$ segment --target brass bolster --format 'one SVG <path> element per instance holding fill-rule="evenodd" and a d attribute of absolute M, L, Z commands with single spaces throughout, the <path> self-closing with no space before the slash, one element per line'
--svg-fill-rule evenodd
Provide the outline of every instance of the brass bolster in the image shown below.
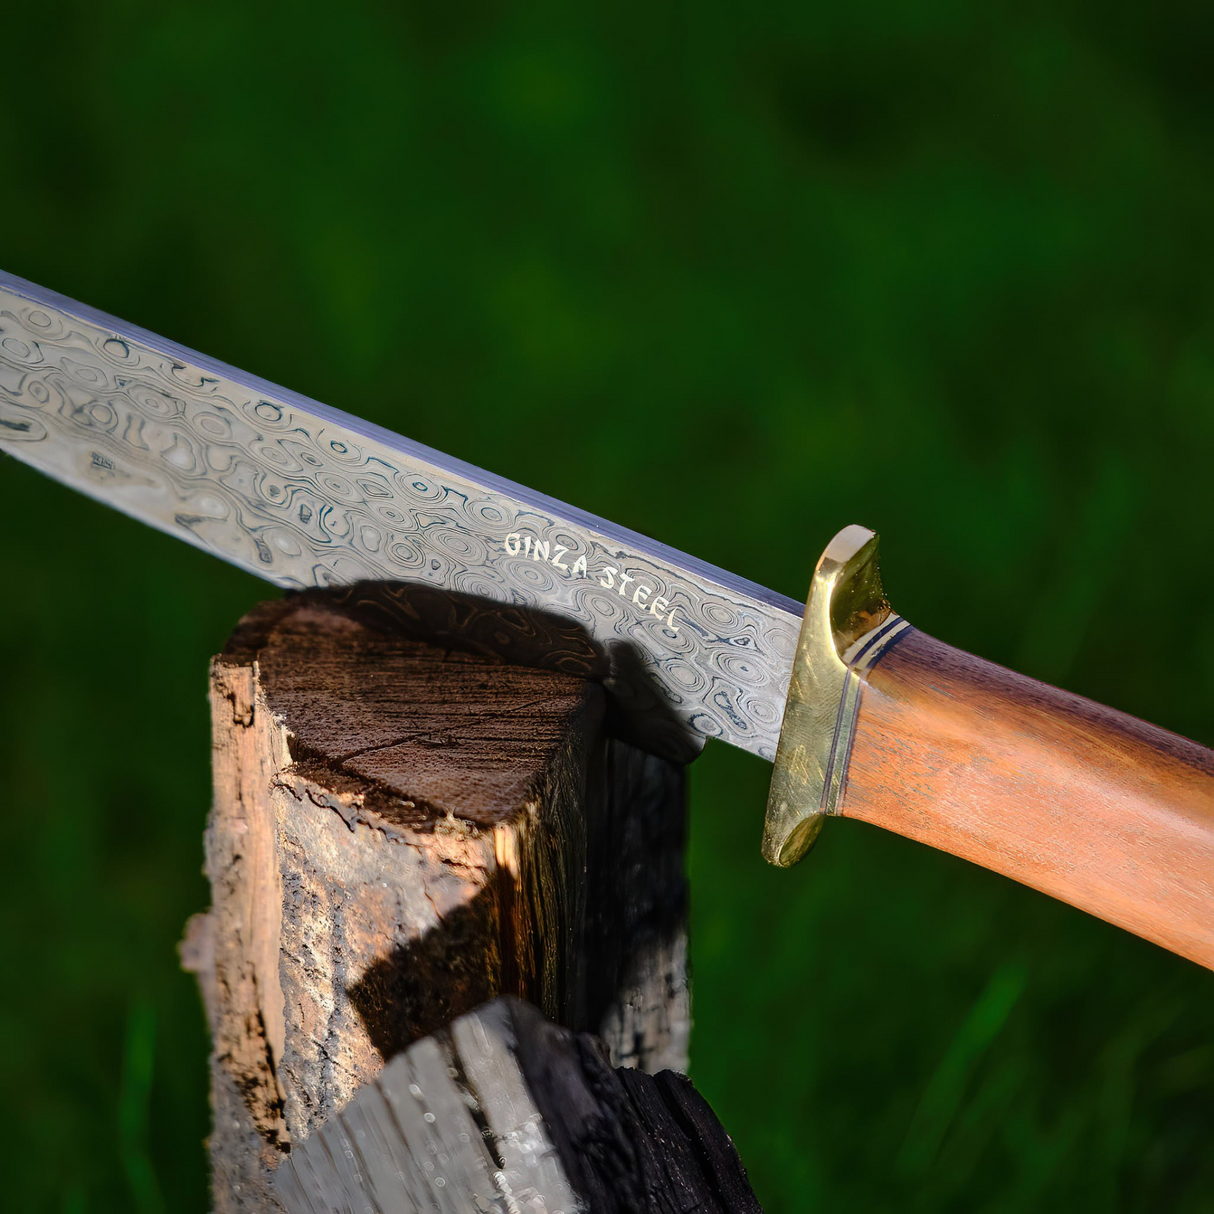
<path fill-rule="evenodd" d="M 854 524 L 843 529 L 831 541 L 818 562 L 811 584 L 794 662 L 770 788 L 762 846 L 764 858 L 777 866 L 790 866 L 802 858 L 814 843 L 825 815 L 840 813 L 864 674 L 890 646 L 910 629 L 906 621 L 892 611 L 883 591 L 877 558 L 878 537 L 868 529 Z"/>

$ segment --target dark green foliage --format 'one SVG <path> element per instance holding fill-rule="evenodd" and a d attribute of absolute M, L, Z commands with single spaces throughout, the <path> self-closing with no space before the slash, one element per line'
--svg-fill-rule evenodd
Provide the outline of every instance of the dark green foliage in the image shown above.
<path fill-rule="evenodd" d="M 0 265 L 801 597 L 820 548 L 839 525 L 858 520 L 883 532 L 886 582 L 901 612 L 940 637 L 1214 744 L 1214 273 L 1214 96 L 1208 4 L 722 5 L 301 4 L 281 9 L 228 0 L 186 6 L 129 1 L 7 6 L 3 21 Z M 837 824 L 794 873 L 765 868 L 757 855 L 767 767 L 721 747 L 692 770 L 696 1078 L 735 1139 L 768 1211 L 1201 1211 L 1214 1205 L 1214 977 L 999 878 L 855 824 Z M 205 662 L 263 586 L 6 462 L 0 463 L 6 856 L 0 914 L 6 1207 L 28 1211 L 204 1211 L 205 1036 L 191 981 L 176 971 L 175 939 L 207 894 L 197 870 L 208 795 Z"/>

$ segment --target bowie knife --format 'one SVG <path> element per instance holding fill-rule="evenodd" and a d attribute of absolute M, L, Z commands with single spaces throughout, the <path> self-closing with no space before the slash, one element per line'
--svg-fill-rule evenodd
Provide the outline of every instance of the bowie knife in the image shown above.
<path fill-rule="evenodd" d="M 775 761 L 762 847 L 769 861 L 787 866 L 804 856 L 826 816 L 843 815 L 875 823 L 1004 873 L 1214 969 L 1214 752 L 1149 724 L 973 657 L 921 633 L 892 611 L 881 587 L 874 534 L 856 525 L 839 532 L 818 562 L 805 606 L 642 536 L 197 353 L 26 281 L 0 273 L 0 448 L 58 480 L 284 588 L 302 589 L 377 581 L 423 586 L 516 620 L 529 613 L 576 629 L 599 656 L 612 700 L 655 750 L 687 758 L 712 737 Z"/>

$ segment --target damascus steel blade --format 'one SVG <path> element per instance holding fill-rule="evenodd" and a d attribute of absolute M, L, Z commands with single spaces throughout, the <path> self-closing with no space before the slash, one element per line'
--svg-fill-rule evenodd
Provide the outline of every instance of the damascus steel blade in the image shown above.
<path fill-rule="evenodd" d="M 475 602 L 558 615 L 579 624 L 607 661 L 606 683 L 619 704 L 669 749 L 696 749 L 712 736 L 773 759 L 803 607 L 796 602 L 649 539 L 176 344 L 0 271 L 0 449 L 112 507 L 285 588 L 302 589 L 374 580 L 437 587 Z"/>

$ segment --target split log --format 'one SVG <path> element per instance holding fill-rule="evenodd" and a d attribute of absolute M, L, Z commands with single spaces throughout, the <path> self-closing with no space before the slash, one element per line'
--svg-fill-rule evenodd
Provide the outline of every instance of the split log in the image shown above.
<path fill-rule="evenodd" d="M 667 1070 L 654 1077 L 629 1068 L 613 1069 L 600 1040 L 551 1025 L 529 1004 L 505 997 L 456 1020 L 450 1029 L 412 1045 L 291 1155 L 275 1176 L 275 1190 L 288 1214 L 462 1214 L 466 1211 L 529 1211 L 535 1214 L 761 1214 L 736 1150 L 710 1109 L 685 1077 Z"/>
<path fill-rule="evenodd" d="M 589 664 L 578 668 L 566 637 L 547 669 L 511 665 L 495 652 L 519 637 L 537 638 L 547 625 L 494 612 L 494 622 L 454 599 L 390 586 L 309 593 L 262 606 L 244 620 L 211 670 L 215 797 L 205 845 L 213 908 L 192 922 L 183 951 L 185 964 L 199 973 L 213 1034 L 211 1160 L 215 1209 L 220 1213 L 277 1208 L 270 1181 L 276 1167 L 408 1046 L 502 992 L 522 996 L 558 1024 L 602 1035 L 609 1060 L 648 1072 L 685 1067 L 689 1026 L 683 865 L 684 789 L 682 768 L 609 734 L 604 693 Z"/>

